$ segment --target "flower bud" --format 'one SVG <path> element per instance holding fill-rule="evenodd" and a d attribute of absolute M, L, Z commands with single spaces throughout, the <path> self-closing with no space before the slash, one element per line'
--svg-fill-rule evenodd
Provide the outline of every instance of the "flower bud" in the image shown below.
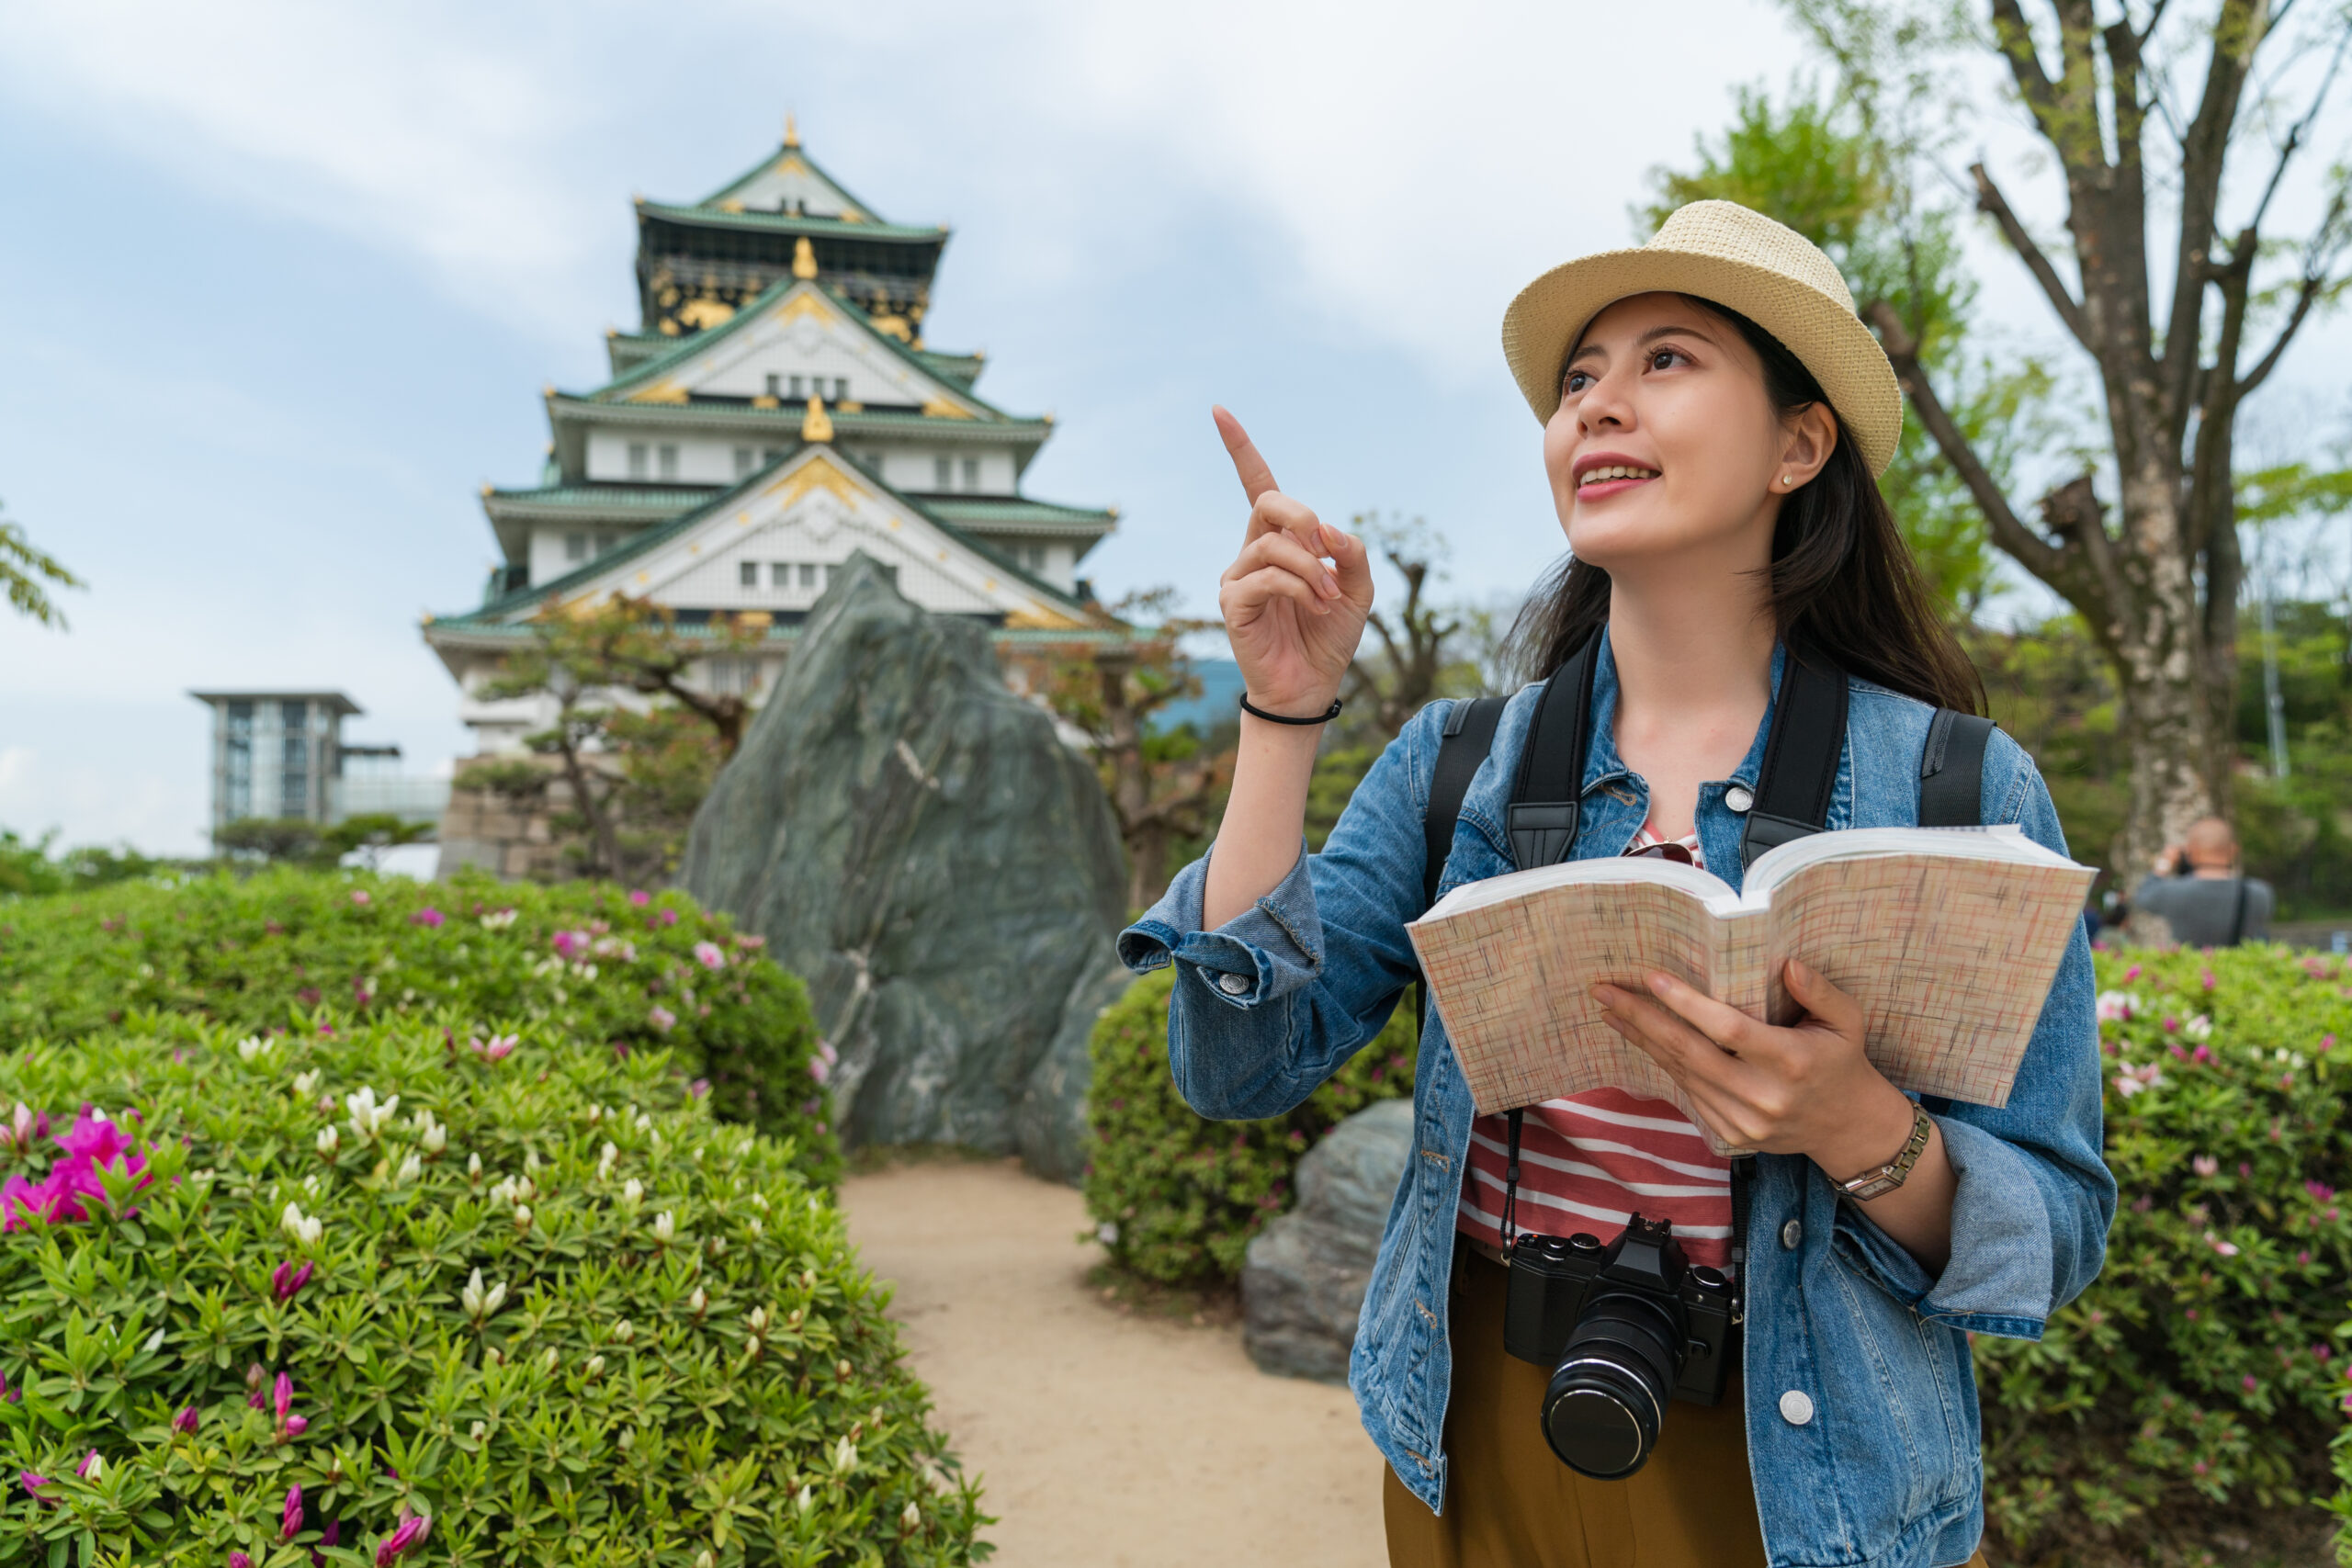
<path fill-rule="evenodd" d="M 395 1181 L 403 1184 L 414 1180 L 422 1171 L 422 1160 L 418 1155 L 412 1153 L 403 1159 L 395 1175 Z"/>
<path fill-rule="evenodd" d="M 626 1345 L 633 1342 L 635 1332 L 633 1323 L 625 1317 L 616 1321 L 611 1331 L 612 1337 L 615 1342 Z"/>
<path fill-rule="evenodd" d="M 470 1440 L 481 1442 L 487 1437 L 489 1429 L 485 1421 L 478 1419 L 471 1423 L 469 1430 Z"/>
<path fill-rule="evenodd" d="M 514 1224 L 518 1230 L 527 1230 L 532 1224 L 533 1212 L 528 1203 L 518 1202 L 514 1205 L 513 1216 Z"/>
<path fill-rule="evenodd" d="M 624 1184 L 621 1196 L 624 1203 L 632 1208 L 641 1201 L 644 1190 L 641 1182 L 634 1178 L 630 1178 Z"/>
<path fill-rule="evenodd" d="M 747 1336 L 746 1344 L 746 1352 L 749 1359 L 756 1359 L 761 1356 L 763 1349 L 762 1340 L 757 1334 Z"/>
<path fill-rule="evenodd" d="M 446 1126 L 436 1122 L 424 1130 L 419 1139 L 420 1147 L 428 1155 L 439 1155 L 446 1146 L 447 1134 Z"/>
<path fill-rule="evenodd" d="M 653 1235 L 658 1244 L 666 1245 L 674 1238 L 676 1226 L 673 1211 L 662 1211 L 655 1216 L 652 1227 Z"/>
<path fill-rule="evenodd" d="M 339 1149 L 339 1133 L 335 1126 L 329 1124 L 317 1134 L 314 1142 L 317 1152 L 322 1158 L 333 1159 Z"/>
<path fill-rule="evenodd" d="M 583 1371 L 590 1379 L 600 1377 L 605 1364 L 604 1357 L 600 1354 L 592 1354 L 583 1363 Z"/>
<path fill-rule="evenodd" d="M 899 1523 L 902 1529 L 910 1532 L 920 1529 L 922 1524 L 921 1511 L 916 1502 L 910 1499 L 905 1506 L 901 1512 Z"/>
<path fill-rule="evenodd" d="M 467 1168 L 469 1181 L 477 1187 L 480 1183 L 483 1169 L 479 1152 L 469 1155 Z"/>

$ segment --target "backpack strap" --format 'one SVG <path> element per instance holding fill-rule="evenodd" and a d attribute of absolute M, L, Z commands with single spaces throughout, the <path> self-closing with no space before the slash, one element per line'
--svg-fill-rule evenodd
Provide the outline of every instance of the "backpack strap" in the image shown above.
<path fill-rule="evenodd" d="M 1470 783 L 1490 750 L 1507 698 L 1489 696 L 1456 703 L 1445 720 L 1424 819 L 1423 908 L 1433 903 L 1451 849 L 1460 810 Z M 1429 992 L 1425 978 L 1416 984 L 1418 1019 L 1425 1030 Z"/>
<path fill-rule="evenodd" d="M 1742 834 L 1741 850 L 1743 869 L 1771 847 L 1824 830 L 1846 736 L 1848 682 L 1842 671 L 1804 660 L 1792 649 L 1785 659 L 1757 791 Z"/>
<path fill-rule="evenodd" d="M 1489 751 L 1507 699 L 1488 696 L 1455 704 L 1444 725 L 1424 820 L 1425 850 L 1423 908 L 1433 903 L 1453 841 L 1459 813 L 1469 784 Z"/>
<path fill-rule="evenodd" d="M 1917 819 L 1921 827 L 1976 826 L 1980 824 L 1983 764 L 1990 736 L 1996 727 L 1992 719 L 1939 707 L 1932 717 L 1922 754 Z"/>
<path fill-rule="evenodd" d="M 1508 831 L 1516 868 L 1523 870 L 1553 864 L 1567 858 L 1578 830 L 1583 774 L 1590 740 L 1590 688 L 1600 637 L 1596 633 L 1546 681 L 1531 725 L 1508 811 Z"/>

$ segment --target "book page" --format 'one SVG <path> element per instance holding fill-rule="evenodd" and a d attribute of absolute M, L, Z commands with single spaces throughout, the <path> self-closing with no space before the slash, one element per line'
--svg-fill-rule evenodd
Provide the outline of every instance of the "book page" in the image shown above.
<path fill-rule="evenodd" d="M 1784 960 L 1795 956 L 1863 1003 L 1870 1058 L 1899 1089 L 1998 1108 L 2004 1105 L 2079 915 L 2093 872 L 2034 846 L 2039 855 L 2015 858 L 1913 852 L 1817 858 L 1785 873 L 1770 889 L 1771 917 L 1764 958 L 1768 992 L 1756 1014 L 1785 1023 L 1798 1011 L 1781 982 Z"/>
<path fill-rule="evenodd" d="M 1645 973 L 1659 968 L 1713 994 L 1721 981 L 1750 993 L 1761 991 L 1756 963 L 1765 945 L 1768 917 L 1757 912 L 1720 919 L 1697 890 L 1657 878 L 1559 885 L 1527 898 L 1476 902 L 1443 916 L 1444 902 L 1408 927 L 1476 1107 L 1489 1113 L 1607 1086 L 1684 1104 L 1678 1089 L 1661 1069 L 1604 1023 L 1589 988 L 1602 980 L 1642 990 Z M 1744 964 L 1749 978 L 1744 987 L 1734 983 L 1726 954 Z"/>

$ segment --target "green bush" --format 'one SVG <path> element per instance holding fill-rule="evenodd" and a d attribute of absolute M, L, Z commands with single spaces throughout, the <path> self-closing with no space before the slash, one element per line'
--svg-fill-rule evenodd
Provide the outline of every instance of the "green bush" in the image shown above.
<path fill-rule="evenodd" d="M 1083 1187 L 1088 1208 L 1114 1266 L 1149 1280 L 1199 1286 L 1238 1277 L 1249 1242 L 1266 1223 L 1290 1207 L 1292 1171 L 1300 1158 L 1333 1124 L 1377 1100 L 1409 1096 L 1413 1085 L 1415 1027 L 1408 997 L 1383 1030 L 1306 1101 L 1283 1117 L 1242 1122 L 1210 1122 L 1191 1111 L 1177 1092 L 1168 1061 L 1167 1020 L 1172 969 L 1139 978 L 1098 1021 L 1091 1040 L 1092 1077 L 1087 1102 L 1094 1144 Z"/>
<path fill-rule="evenodd" d="M 150 1016 L 127 1032 L 13 1052 L 8 1093 L 28 1108 L 0 1128 L 10 1234 L 0 1247 L 0 1564 L 130 1563 L 368 1564 L 411 1515 L 431 1519 L 402 1562 L 599 1564 L 945 1564 L 973 1560 L 978 1494 L 959 1480 L 882 1309 L 888 1291 L 859 1269 L 839 1216 L 789 1145 L 717 1121 L 658 1050 L 617 1057 L 529 1022 L 509 1054 L 474 1053 L 404 1019 L 272 1038 L 173 1014 Z M 27 1185 L 80 1174 L 73 1207 L 51 1211 Z"/>
<path fill-rule="evenodd" d="M 2232 1561 L 2278 1552 L 2297 1562 L 2324 1535 L 2329 1439 L 2340 1428 L 2352 1231 L 2338 1193 L 2352 1177 L 2352 998 L 2343 963 L 2257 946 L 2227 952 L 2099 954 L 2108 1160 L 2121 1188 L 2103 1273 L 2077 1302 L 2053 1316 L 2041 1343 L 1977 1338 L 1990 1526 L 2020 1561 L 2095 1562 Z"/>
<path fill-rule="evenodd" d="M 830 1183 L 840 1168 L 818 1078 L 828 1067 L 802 984 L 760 953 L 761 938 L 742 936 L 680 894 L 629 893 L 607 884 L 504 885 L 481 876 L 427 885 L 398 877 L 276 870 L 249 876 L 205 875 L 176 885 L 143 884 L 0 904 L 0 1037 L 62 1038 L 88 1033 L 147 1010 L 208 1018 L 241 1034 L 259 1030 L 312 1031 L 332 1020 L 403 1018 L 437 1024 L 458 1045 L 537 1022 L 601 1051 L 665 1047 L 688 1075 L 708 1079 L 716 1112 L 793 1144 L 811 1176 Z"/>

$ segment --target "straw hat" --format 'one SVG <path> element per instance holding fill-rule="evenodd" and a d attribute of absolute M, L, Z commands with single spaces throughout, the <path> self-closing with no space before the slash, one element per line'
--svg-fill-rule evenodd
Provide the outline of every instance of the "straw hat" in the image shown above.
<path fill-rule="evenodd" d="M 1539 421 L 1547 422 L 1559 406 L 1564 360 L 1590 320 L 1612 301 L 1649 291 L 1678 292 L 1721 304 L 1754 321 L 1783 344 L 1814 374 L 1875 475 L 1883 473 L 1894 453 L 1903 421 L 1902 395 L 1887 355 L 1860 319 L 1839 270 L 1821 250 L 1795 231 L 1738 203 L 1704 199 L 1676 209 L 1645 246 L 1598 253 L 1555 267 L 1521 290 L 1505 313 L 1501 341 L 1512 375 Z"/>

